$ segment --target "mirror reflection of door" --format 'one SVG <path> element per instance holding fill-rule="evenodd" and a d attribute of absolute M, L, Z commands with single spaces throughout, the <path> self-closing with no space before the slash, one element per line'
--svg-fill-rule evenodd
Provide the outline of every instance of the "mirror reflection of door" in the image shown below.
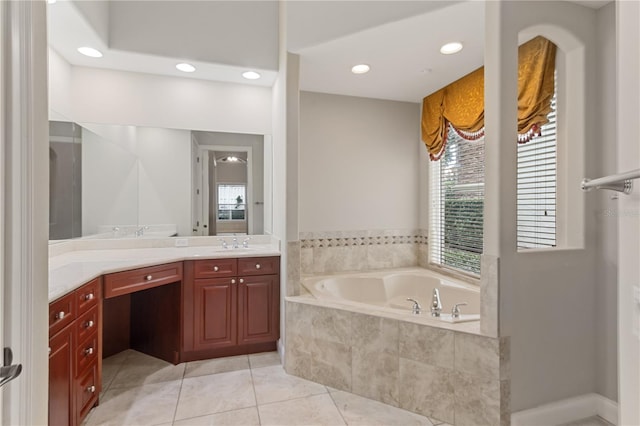
<path fill-rule="evenodd" d="M 208 181 L 209 185 L 208 215 L 209 235 L 248 235 L 248 194 L 247 187 L 248 181 L 247 152 L 210 151 Z"/>

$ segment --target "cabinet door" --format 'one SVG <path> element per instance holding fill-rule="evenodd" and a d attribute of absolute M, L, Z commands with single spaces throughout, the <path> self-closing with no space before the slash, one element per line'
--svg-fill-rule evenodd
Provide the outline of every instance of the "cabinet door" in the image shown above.
<path fill-rule="evenodd" d="M 238 289 L 238 326 L 239 330 L 238 343 L 243 344 L 258 343 L 276 341 L 279 336 L 279 275 L 266 275 L 262 276 L 251 276 L 239 278 Z"/>
<path fill-rule="evenodd" d="M 74 329 L 74 325 L 69 325 L 50 339 L 49 344 L 50 349 L 49 360 L 49 424 L 53 426 L 62 426 L 73 425 L 75 422 L 73 392 L 73 357 Z"/>
<path fill-rule="evenodd" d="M 221 278 L 219 279 L 201 279 L 195 280 L 194 291 L 194 350 L 213 349 L 235 345 L 237 341 L 236 309 L 237 301 L 237 278 Z"/>

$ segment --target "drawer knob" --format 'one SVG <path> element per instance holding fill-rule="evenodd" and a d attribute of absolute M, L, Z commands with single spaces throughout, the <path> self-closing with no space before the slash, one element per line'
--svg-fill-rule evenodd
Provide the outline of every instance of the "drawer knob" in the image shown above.
<path fill-rule="evenodd" d="M 144 278 L 148 281 L 149 281 L 153 279 L 152 275 L 148 275 Z"/>
<path fill-rule="evenodd" d="M 89 386 L 88 386 L 86 390 L 87 390 L 87 392 L 91 393 L 95 393 L 96 389 L 97 388 L 93 385 Z"/>
<path fill-rule="evenodd" d="M 239 279 L 239 281 L 241 284 L 244 283 L 244 279 L 240 278 L 242 279 Z"/>
<path fill-rule="evenodd" d="M 236 284 L 236 280 L 234 279 L 232 279 L 231 282 L 231 284 Z"/>
<path fill-rule="evenodd" d="M 94 299 L 94 297 L 95 297 L 93 293 L 88 293 L 90 294 L 85 295 L 85 300 L 89 301 Z"/>
<path fill-rule="evenodd" d="M 218 272 L 219 271 L 219 267 L 218 266 L 214 266 L 213 268 L 214 272 Z"/>
<path fill-rule="evenodd" d="M 88 356 L 93 354 L 94 353 L 94 349 L 91 347 L 86 349 L 85 348 L 84 354 L 85 352 L 85 356 Z"/>
<path fill-rule="evenodd" d="M 64 318 L 66 314 L 64 311 L 62 311 L 58 312 L 55 316 L 55 319 L 59 320 Z"/>
<path fill-rule="evenodd" d="M 256 264 L 256 269 L 261 269 L 261 264 Z"/>
<path fill-rule="evenodd" d="M 94 321 L 92 320 L 90 320 L 85 323 L 85 328 L 90 328 L 94 326 Z"/>

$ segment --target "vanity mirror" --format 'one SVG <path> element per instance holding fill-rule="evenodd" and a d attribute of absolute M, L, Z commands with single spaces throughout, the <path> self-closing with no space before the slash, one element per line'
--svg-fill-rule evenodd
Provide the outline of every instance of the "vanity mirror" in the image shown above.
<path fill-rule="evenodd" d="M 50 121 L 50 240 L 81 237 L 104 238 L 141 238 L 176 236 L 247 234 L 262 234 L 271 226 L 264 221 L 270 218 L 263 209 L 271 207 L 270 169 L 271 153 L 270 136 L 261 135 L 104 124 Z"/>

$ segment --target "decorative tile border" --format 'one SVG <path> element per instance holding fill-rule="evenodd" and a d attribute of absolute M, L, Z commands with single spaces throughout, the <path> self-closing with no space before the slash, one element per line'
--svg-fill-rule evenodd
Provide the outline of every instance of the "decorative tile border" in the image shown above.
<path fill-rule="evenodd" d="M 427 235 L 425 231 L 421 230 L 385 230 L 381 231 L 349 231 L 327 232 L 300 233 L 301 248 L 351 247 L 383 245 L 406 244 L 427 244 Z"/>

